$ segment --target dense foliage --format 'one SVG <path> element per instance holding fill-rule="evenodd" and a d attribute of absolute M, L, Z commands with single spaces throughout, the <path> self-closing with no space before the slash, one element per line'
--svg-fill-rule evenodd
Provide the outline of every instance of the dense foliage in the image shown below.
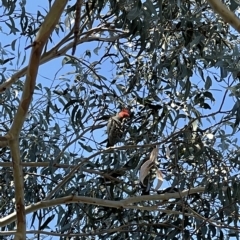
<path fill-rule="evenodd" d="M 239 134 L 240 111 L 238 34 L 212 10 L 207 1 L 148 0 L 90 1 L 69 1 L 47 43 L 41 56 L 40 67 L 31 105 L 19 137 L 20 154 L 23 168 L 25 205 L 30 207 L 27 217 L 27 231 L 39 237 L 55 235 L 63 239 L 67 236 L 71 239 L 86 239 L 90 236 L 106 239 L 225 239 L 231 237 L 239 238 L 239 215 L 240 181 L 238 172 L 240 167 Z M 1 6 L 1 36 L 0 40 L 1 62 L 0 84 L 11 83 L 5 87 L 0 86 L 0 110 L 1 136 L 7 134 L 16 116 L 25 82 L 29 53 L 34 45 L 34 41 L 51 6 L 51 2 L 43 1 L 37 6 L 29 6 L 29 1 L 4 0 Z M 15 192 L 11 152 L 8 147 L 1 145 L 0 160 L 0 189 L 1 235 L 15 229 L 15 220 L 5 221 L 8 215 L 15 211 Z M 126 131 L 121 142 L 112 149 L 106 149 L 106 125 L 109 117 L 119 111 L 123 106 L 131 109 L 131 116 L 126 125 Z M 139 177 L 139 170 L 157 146 L 160 154 L 142 184 Z M 160 189 L 155 189 L 158 169 L 163 173 L 164 181 Z M 238 2 L 224 1 L 231 11 L 239 11 Z M 46 200 L 46 204 L 34 209 L 32 204 Z M 6 45 L 4 38 L 9 38 Z M 68 200 L 60 201 L 68 196 Z M 76 46 L 76 51 L 71 50 Z"/>

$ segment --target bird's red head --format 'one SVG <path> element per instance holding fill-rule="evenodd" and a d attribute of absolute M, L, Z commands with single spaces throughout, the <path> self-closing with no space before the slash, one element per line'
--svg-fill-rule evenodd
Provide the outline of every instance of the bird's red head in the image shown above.
<path fill-rule="evenodd" d="M 119 112 L 119 116 L 122 118 L 126 118 L 130 117 L 130 113 L 129 109 L 124 108 L 120 111 L 122 112 Z"/>

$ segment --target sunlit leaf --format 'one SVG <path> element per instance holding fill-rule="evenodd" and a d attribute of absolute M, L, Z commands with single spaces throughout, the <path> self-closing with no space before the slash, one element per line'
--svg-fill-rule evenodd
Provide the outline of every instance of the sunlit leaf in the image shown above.
<path fill-rule="evenodd" d="M 158 169 L 156 171 L 157 183 L 157 187 L 156 185 L 155 190 L 158 190 L 161 186 L 163 182 L 163 176 L 162 172 Z"/>
<path fill-rule="evenodd" d="M 170 159 L 170 151 L 169 146 L 166 146 L 165 152 L 166 150 L 166 155 L 167 159 Z"/>
<path fill-rule="evenodd" d="M 156 162 L 158 158 L 158 154 L 159 148 L 157 147 L 153 149 L 150 155 L 150 157 L 149 161 Z"/>
<path fill-rule="evenodd" d="M 211 140 L 214 139 L 214 135 L 211 133 L 207 134 L 206 133 L 207 138 Z"/>
<path fill-rule="evenodd" d="M 149 174 L 149 170 L 152 168 L 153 164 L 152 160 L 148 160 L 141 166 L 139 176 L 140 182 L 142 182 L 143 184 L 145 177 Z"/>

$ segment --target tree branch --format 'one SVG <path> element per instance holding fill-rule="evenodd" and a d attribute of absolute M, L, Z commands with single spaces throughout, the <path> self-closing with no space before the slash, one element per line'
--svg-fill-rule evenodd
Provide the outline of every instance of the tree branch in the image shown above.
<path fill-rule="evenodd" d="M 167 200 L 181 197 L 180 196 L 178 191 L 177 193 L 168 193 L 152 195 L 139 196 L 135 197 L 131 197 L 127 199 L 118 201 L 108 200 L 89 197 L 83 196 L 74 196 L 72 195 L 56 199 L 53 199 L 39 202 L 35 204 L 28 205 L 25 209 L 26 213 L 29 214 L 38 210 L 55 206 L 63 204 L 76 203 L 80 203 L 92 205 L 97 206 L 102 206 L 112 208 L 136 209 L 140 210 L 151 211 L 159 211 L 163 213 L 169 214 L 173 214 L 182 215 L 183 213 L 179 211 L 168 210 L 160 208 L 156 205 L 149 207 L 140 206 L 140 202 L 144 201 L 154 201 Z M 11 223 L 16 220 L 16 212 L 15 212 L 5 217 L 0 220 L 0 227 L 3 227 Z M 205 191 L 205 187 L 195 187 L 197 188 L 188 189 L 181 192 L 181 196 L 188 196 L 197 193 L 202 193 Z M 205 218 L 198 214 L 184 213 L 185 215 L 200 219 L 205 220 Z M 216 223 L 220 226 L 226 224 L 208 219 L 206 221 L 211 221 L 211 223 Z M 223 192 L 228 188 L 223 187 Z"/>
<path fill-rule="evenodd" d="M 15 194 L 17 225 L 17 232 L 14 239 L 19 240 L 26 239 L 26 221 L 24 201 L 24 188 L 23 175 L 20 155 L 19 142 L 19 135 L 26 117 L 33 95 L 36 82 L 36 79 L 40 62 L 41 53 L 50 35 L 58 22 L 61 15 L 66 5 L 67 0 L 56 0 L 52 6 L 43 23 L 37 35 L 35 40 L 32 45 L 33 46 L 30 57 L 28 66 L 26 70 L 26 80 L 25 82 L 21 100 L 16 114 L 14 118 L 13 123 L 8 133 L 12 139 L 9 142 L 13 165 L 13 171 L 15 190 Z"/>
<path fill-rule="evenodd" d="M 224 21 L 230 24 L 234 29 L 240 33 L 240 19 L 231 11 L 219 0 L 207 0 L 209 4 L 216 13 L 217 13 L 222 17 Z"/>
<path fill-rule="evenodd" d="M 60 47 L 71 39 L 71 34 L 72 36 L 73 31 L 69 31 L 71 32 L 53 48 L 47 52 L 42 55 L 40 61 L 39 65 L 49 62 L 49 61 L 64 55 L 68 50 L 72 48 L 74 44 L 73 41 L 69 43 L 61 49 L 59 50 Z M 85 36 L 79 40 L 78 39 L 78 44 L 94 41 L 113 42 L 120 38 L 127 37 L 127 33 L 123 33 L 113 37 L 106 38 L 96 37 L 97 36 L 89 37 L 89 34 L 93 33 L 92 29 L 85 33 L 84 34 Z M 25 67 L 14 74 L 13 74 L 11 78 L 7 79 L 4 83 L 0 84 L 0 93 L 5 91 L 8 88 L 21 77 L 22 77 L 26 74 L 28 67 L 27 65 L 26 67 Z M 101 29 L 95 28 L 94 31 L 101 31 Z M 104 32 L 105 31 L 107 29 L 103 28 Z"/>

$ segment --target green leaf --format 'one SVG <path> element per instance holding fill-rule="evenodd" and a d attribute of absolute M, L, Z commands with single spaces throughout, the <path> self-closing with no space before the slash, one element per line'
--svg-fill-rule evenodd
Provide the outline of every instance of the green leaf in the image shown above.
<path fill-rule="evenodd" d="M 19 39 L 16 39 L 12 41 L 11 46 L 12 50 L 15 51 L 15 47 L 16 41 Z"/>
<path fill-rule="evenodd" d="M 152 14 L 156 16 L 158 15 L 155 7 L 152 2 L 153 1 L 147 0 L 143 3 L 143 6 L 147 7 L 147 8 L 150 13 L 151 16 Z"/>
<path fill-rule="evenodd" d="M 203 95 L 211 100 L 211 101 L 215 101 L 215 100 L 211 92 L 210 92 L 207 91 L 203 93 Z"/>
<path fill-rule="evenodd" d="M 230 6 L 229 7 L 232 12 L 234 12 L 239 6 L 239 2 L 238 2 L 234 0 L 230 0 Z"/>
<path fill-rule="evenodd" d="M 99 51 L 100 50 L 102 49 L 100 47 L 96 47 L 93 51 L 97 56 Z"/>
<path fill-rule="evenodd" d="M 88 152 L 92 152 L 93 150 L 91 147 L 91 146 L 86 145 L 80 142 L 78 142 L 81 146 L 82 148 Z"/>
<path fill-rule="evenodd" d="M 202 104 L 204 105 L 201 105 L 202 108 L 207 109 L 211 109 L 210 105 L 206 103 Z"/>
<path fill-rule="evenodd" d="M 21 32 L 15 27 L 15 23 L 13 19 L 11 19 L 13 18 L 9 16 L 9 19 L 11 23 L 10 25 L 8 22 L 5 22 L 5 23 L 10 29 L 11 30 L 9 34 L 13 33 L 15 36 L 17 32 Z"/>
<path fill-rule="evenodd" d="M 236 101 L 231 111 L 232 116 L 234 113 L 235 115 L 235 111 L 236 113 L 239 108 L 240 106 L 240 101 Z"/>
<path fill-rule="evenodd" d="M 71 120 L 74 124 L 75 120 L 75 115 L 79 107 L 79 105 L 75 105 L 71 114 Z"/>
<path fill-rule="evenodd" d="M 227 186 L 226 195 L 230 204 L 232 203 L 232 200 L 231 189 L 232 188 L 228 187 Z"/>
<path fill-rule="evenodd" d="M 128 12 L 127 17 L 127 19 L 132 20 L 133 20 L 140 16 L 141 12 L 140 8 L 139 10 L 138 7 L 136 7 L 132 9 Z"/>
<path fill-rule="evenodd" d="M 5 16 L 6 15 L 12 15 L 14 11 L 16 6 L 15 1 L 16 3 L 16 0 L 14 1 L 15 0 L 11 1 L 7 0 L 2 0 L 3 7 L 4 6 L 9 10 L 6 14 L 6 11 L 4 11 Z"/>
<path fill-rule="evenodd" d="M 184 96 L 184 100 L 186 100 L 189 96 L 191 88 L 191 83 L 188 77 L 185 84 L 185 91 Z"/>
<path fill-rule="evenodd" d="M 228 76 L 228 72 L 224 67 L 220 67 L 220 74 L 222 79 L 226 78 Z"/>
<path fill-rule="evenodd" d="M 74 99 L 70 100 L 67 104 L 66 103 L 63 109 L 63 112 L 66 108 L 67 109 L 71 106 L 77 103 L 78 103 L 79 105 L 80 101 L 79 99 Z"/>
<path fill-rule="evenodd" d="M 204 76 L 203 72 L 201 68 L 198 68 L 198 71 L 200 75 L 204 82 L 205 82 Z"/>
<path fill-rule="evenodd" d="M 212 81 L 210 77 L 208 76 L 207 76 L 205 84 L 205 89 L 208 90 L 212 85 Z"/>

